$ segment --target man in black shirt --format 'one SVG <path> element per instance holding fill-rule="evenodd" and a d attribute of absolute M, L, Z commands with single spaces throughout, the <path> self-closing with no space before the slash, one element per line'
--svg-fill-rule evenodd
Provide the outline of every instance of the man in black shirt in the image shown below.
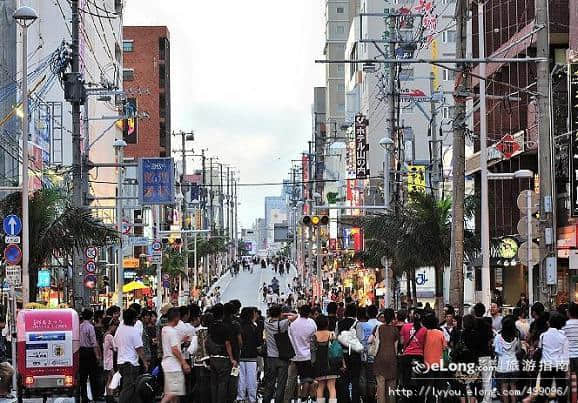
<path fill-rule="evenodd" d="M 485 305 L 481 303 L 477 303 L 473 308 L 475 317 L 474 330 L 477 336 L 474 345 L 473 344 L 474 349 L 473 353 L 478 357 L 478 364 L 481 369 L 482 381 L 482 385 L 484 393 L 483 398 L 483 403 L 487 403 L 491 402 L 491 376 L 492 372 L 491 367 L 491 351 L 493 338 L 493 334 L 491 318 L 485 317 L 486 309 Z"/>
<path fill-rule="evenodd" d="M 337 393 L 339 401 L 358 403 L 361 401 L 359 380 L 361 372 L 361 355 L 359 354 L 344 348 L 344 357 L 346 368 L 337 382 Z M 345 311 L 345 318 L 338 322 L 337 329 L 338 336 L 342 331 L 351 329 L 357 323 L 357 307 L 355 303 L 346 304 Z M 349 397 L 349 385 L 351 385 L 351 400 Z"/>
<path fill-rule="evenodd" d="M 236 362 L 239 362 L 242 343 L 241 329 L 239 321 L 236 315 L 238 313 L 236 302 L 232 301 L 223 305 L 223 323 L 229 327 L 229 332 L 233 357 Z M 237 395 L 238 376 L 230 376 L 228 395 L 230 401 L 234 401 Z"/>
<path fill-rule="evenodd" d="M 211 376 L 211 390 L 212 402 L 227 402 L 231 401 L 229 396 L 231 375 L 232 368 L 238 366 L 238 362 L 233 354 L 232 341 L 231 326 L 223 321 L 223 316 L 224 310 L 223 305 L 219 303 L 213 306 L 211 311 L 215 320 L 208 328 L 209 349 Z"/>
<path fill-rule="evenodd" d="M 328 303 L 327 307 L 326 307 L 328 323 L 328 328 L 329 330 L 334 332 L 336 330 L 337 326 L 338 319 L 337 316 L 337 307 L 338 309 L 337 303 L 332 301 L 332 302 Z"/>

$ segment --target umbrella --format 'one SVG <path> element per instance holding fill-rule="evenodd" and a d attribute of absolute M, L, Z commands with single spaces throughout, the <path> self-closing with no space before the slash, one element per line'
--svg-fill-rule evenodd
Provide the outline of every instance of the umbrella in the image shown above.
<path fill-rule="evenodd" d="M 123 286 L 123 292 L 131 292 L 136 290 L 145 289 L 149 288 L 141 282 L 133 281 Z"/>

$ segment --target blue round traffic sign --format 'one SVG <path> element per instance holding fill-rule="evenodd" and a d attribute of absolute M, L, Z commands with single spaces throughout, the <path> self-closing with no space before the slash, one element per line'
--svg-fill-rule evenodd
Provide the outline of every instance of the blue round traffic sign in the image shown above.
<path fill-rule="evenodd" d="M 12 265 L 17 265 L 21 260 L 22 256 L 22 252 L 19 246 L 15 244 L 9 244 L 4 250 L 4 257 L 7 264 Z"/>
<path fill-rule="evenodd" d="M 16 236 L 20 234 L 22 230 L 22 220 L 17 216 L 12 214 L 7 216 L 3 218 L 3 229 L 5 233 L 10 236 Z"/>

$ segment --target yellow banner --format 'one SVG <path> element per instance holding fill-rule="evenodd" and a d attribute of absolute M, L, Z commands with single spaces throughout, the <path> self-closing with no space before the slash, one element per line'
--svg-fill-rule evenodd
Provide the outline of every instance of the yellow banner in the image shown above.
<path fill-rule="evenodd" d="M 422 165 L 411 165 L 407 167 L 409 171 L 408 176 L 408 193 L 419 192 L 425 192 L 426 186 L 426 179 L 425 175 L 426 171 L 426 166 Z"/>

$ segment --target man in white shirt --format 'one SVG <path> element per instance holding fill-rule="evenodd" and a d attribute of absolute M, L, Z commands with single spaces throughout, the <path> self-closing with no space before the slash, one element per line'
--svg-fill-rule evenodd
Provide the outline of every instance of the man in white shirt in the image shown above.
<path fill-rule="evenodd" d="M 311 363 L 311 342 L 314 334 L 317 330 L 316 322 L 309 318 L 311 311 L 310 305 L 304 305 L 299 308 L 299 317 L 293 322 L 289 328 L 289 336 L 295 352 L 295 356 L 291 359 L 295 364 L 301 383 L 301 391 L 300 396 L 302 401 L 306 401 L 311 391 L 311 386 L 314 380 L 313 369 Z"/>
<path fill-rule="evenodd" d="M 570 368 L 571 376 L 575 377 L 578 372 L 578 304 L 573 302 L 569 304 L 568 313 L 570 318 L 562 329 L 564 333 L 568 340 L 569 348 L 569 354 Z"/>
<path fill-rule="evenodd" d="M 162 328 L 162 340 L 163 352 L 162 365 L 164 376 L 164 396 L 161 403 L 178 402 L 179 396 L 185 396 L 185 373 L 189 374 L 191 369 L 181 352 L 181 336 L 176 328 L 180 320 L 180 313 L 179 308 L 171 308 L 167 314 L 168 324 Z"/>
<path fill-rule="evenodd" d="M 146 362 L 143 349 L 142 337 L 139 332 L 134 326 L 137 318 L 137 314 L 134 310 L 129 308 L 123 312 L 123 322 L 117 329 L 114 339 L 114 344 L 117 348 L 118 355 L 117 358 L 118 369 L 121 375 L 122 383 L 121 388 L 134 385 L 140 373 L 139 357 L 144 364 L 146 369 Z"/>

